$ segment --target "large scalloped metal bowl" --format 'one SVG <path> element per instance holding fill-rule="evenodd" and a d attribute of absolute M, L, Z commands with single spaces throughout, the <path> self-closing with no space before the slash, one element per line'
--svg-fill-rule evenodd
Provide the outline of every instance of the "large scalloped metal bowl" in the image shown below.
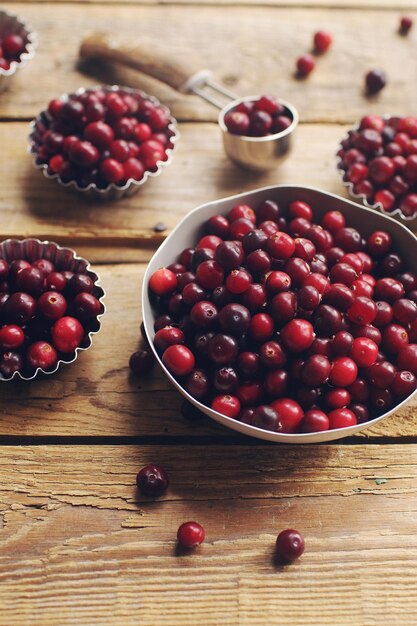
<path fill-rule="evenodd" d="M 316 433 L 300 434 L 289 434 L 266 431 L 220 414 L 193 398 L 172 375 L 163 364 L 153 345 L 154 329 L 154 316 L 149 299 L 148 290 L 149 278 L 156 269 L 169 265 L 184 248 L 193 246 L 202 234 L 202 226 L 209 217 L 218 214 L 227 214 L 236 203 L 247 203 L 255 207 L 269 197 L 285 207 L 294 200 L 303 200 L 312 206 L 315 218 L 319 219 L 328 209 L 339 210 L 346 216 L 348 225 L 355 227 L 366 237 L 377 229 L 389 231 L 393 237 L 394 245 L 402 254 L 409 269 L 417 273 L 417 239 L 411 231 L 397 221 L 380 213 L 335 195 L 313 188 L 291 185 L 279 185 L 266 187 L 203 204 L 187 214 L 167 238 L 153 256 L 145 273 L 142 289 L 142 307 L 144 327 L 155 356 L 166 376 L 185 398 L 212 419 L 233 430 L 260 439 L 282 443 L 300 444 L 324 442 L 335 440 L 352 435 L 379 422 L 393 414 L 413 397 L 417 394 L 417 390 L 407 398 L 385 413 L 367 422 L 350 427 Z"/>
<path fill-rule="evenodd" d="M 89 262 L 85 259 L 76 255 L 74 250 L 60 246 L 54 242 L 40 240 L 32 238 L 22 240 L 10 239 L 0 242 L 0 257 L 8 262 L 19 259 L 23 259 L 32 262 L 38 259 L 47 259 L 55 265 L 57 271 L 71 271 L 75 273 L 84 273 L 92 279 L 94 284 L 93 294 L 101 302 L 101 312 L 97 317 L 89 331 L 85 335 L 82 343 L 74 352 L 61 356 L 53 370 L 46 371 L 38 367 L 29 377 L 16 371 L 10 378 L 5 378 L 0 373 L 0 382 L 19 379 L 26 380 L 32 380 L 40 374 L 47 375 L 53 374 L 64 364 L 69 364 L 75 362 L 80 351 L 84 351 L 91 347 L 93 335 L 98 333 L 101 326 L 100 319 L 106 310 L 103 301 L 105 292 L 100 283 L 100 278 L 91 268 Z"/>

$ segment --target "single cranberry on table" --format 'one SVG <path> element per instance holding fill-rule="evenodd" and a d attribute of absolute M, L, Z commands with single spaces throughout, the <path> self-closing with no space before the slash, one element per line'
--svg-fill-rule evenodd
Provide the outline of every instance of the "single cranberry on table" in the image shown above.
<path fill-rule="evenodd" d="M 296 70 L 298 78 L 304 78 L 308 76 L 315 68 L 316 62 L 314 58 L 311 54 L 306 53 L 297 59 L 296 64 Z"/>
<path fill-rule="evenodd" d="M 177 537 L 178 543 L 180 547 L 189 549 L 191 548 L 195 548 L 202 543 L 205 539 L 205 531 L 203 527 L 198 523 L 194 521 L 189 521 L 183 523 L 178 529 L 177 533 Z"/>
<path fill-rule="evenodd" d="M 150 374 L 155 364 L 155 360 L 154 357 L 150 351 L 141 349 L 135 352 L 130 356 L 129 362 L 129 366 L 131 371 L 134 375 L 139 377 L 146 376 Z"/>
<path fill-rule="evenodd" d="M 148 497 L 156 498 L 162 495 L 167 489 L 169 485 L 169 477 L 165 469 L 158 465 L 154 464 L 149 464 L 141 469 L 136 476 L 136 484 L 139 491 L 144 495 Z"/>
<path fill-rule="evenodd" d="M 287 561 L 293 561 L 299 558 L 304 553 L 305 547 L 305 540 L 299 531 L 294 529 L 287 529 L 280 532 L 276 541 L 276 552 L 279 557 Z"/>

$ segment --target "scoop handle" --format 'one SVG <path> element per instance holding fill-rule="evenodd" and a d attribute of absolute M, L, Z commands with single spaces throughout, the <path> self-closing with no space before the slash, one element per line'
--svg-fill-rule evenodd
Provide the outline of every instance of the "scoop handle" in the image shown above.
<path fill-rule="evenodd" d="M 166 50 L 156 47 L 154 43 L 143 41 L 127 41 L 110 34 L 96 32 L 85 37 L 80 46 L 80 57 L 85 58 L 99 58 L 115 62 L 133 68 L 161 81 L 178 91 L 185 93 L 190 91 L 191 84 L 195 84 L 196 77 L 203 79 L 210 73 L 200 71 L 186 59 L 181 60 L 172 58 Z"/>

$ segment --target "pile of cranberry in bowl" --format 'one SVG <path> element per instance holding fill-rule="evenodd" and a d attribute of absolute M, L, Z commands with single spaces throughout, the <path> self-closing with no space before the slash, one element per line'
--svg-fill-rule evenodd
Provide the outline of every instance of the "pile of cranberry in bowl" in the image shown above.
<path fill-rule="evenodd" d="M 0 380 L 4 381 L 16 378 L 30 380 L 40 373 L 47 374 L 54 373 L 62 363 L 72 363 L 76 358 L 79 350 L 86 350 L 91 346 L 92 336 L 100 330 L 100 318 L 104 311 L 102 300 L 104 292 L 99 283 L 99 277 L 91 270 L 87 260 L 77 256 L 73 250 L 61 247 L 53 242 L 30 239 L 20 240 L 10 239 L 0 243 Z"/>
<path fill-rule="evenodd" d="M 338 167 L 343 173 L 343 179 L 353 197 L 360 199 L 367 206 L 380 209 L 391 216 L 403 219 L 410 227 L 417 223 L 417 117 L 404 117 L 368 115 L 362 118 L 358 126 L 348 132 L 347 136 L 342 140 L 338 153 Z"/>
<path fill-rule="evenodd" d="M 166 374 L 186 398 L 215 420 L 243 433 L 270 440 L 303 442 L 332 440 L 357 431 L 390 413 L 415 392 L 417 371 L 417 240 L 409 230 L 390 218 L 333 195 L 305 187 L 281 186 L 262 189 L 204 205 L 187 215 L 153 257 L 146 272 L 143 289 L 143 316 L 145 331 Z"/>
<path fill-rule="evenodd" d="M 137 90 L 114 86 L 88 89 L 54 99 L 49 104 L 47 110 L 42 112 L 33 123 L 30 138 L 30 150 L 34 158 L 34 164 L 49 178 L 55 179 L 64 186 L 95 198 L 118 199 L 136 192 L 149 177 L 156 176 L 170 161 L 178 134 L 175 121 L 168 109 L 155 98 Z"/>

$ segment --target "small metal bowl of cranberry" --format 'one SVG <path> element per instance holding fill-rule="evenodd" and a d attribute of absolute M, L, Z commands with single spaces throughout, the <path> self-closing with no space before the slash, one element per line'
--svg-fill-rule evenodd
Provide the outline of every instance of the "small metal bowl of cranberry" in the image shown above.
<path fill-rule="evenodd" d="M 342 141 L 337 155 L 338 159 L 337 166 L 350 195 L 368 207 L 379 211 L 402 222 L 411 229 L 417 228 L 417 117 L 403 117 L 367 115 L 352 129 Z"/>
<path fill-rule="evenodd" d="M 0 10 L 0 92 L 6 87 L 10 79 L 16 72 L 19 68 L 24 66 L 27 62 L 33 58 L 37 41 L 35 33 L 21 20 L 17 16 Z"/>
<path fill-rule="evenodd" d="M 79 352 L 88 349 L 92 343 L 92 336 L 100 330 L 100 319 L 105 310 L 103 300 L 105 293 L 99 282 L 99 276 L 92 271 L 88 262 L 70 249 L 62 247 L 53 242 L 30 239 L 20 240 L 10 239 L 0 243 L 0 381 L 9 381 L 14 379 L 31 380 L 41 374 L 54 374 L 62 364 L 74 363 Z"/>
<path fill-rule="evenodd" d="M 148 179 L 158 176 L 171 161 L 174 148 L 179 136 L 175 120 L 167 108 L 156 99 L 139 90 L 116 86 L 100 86 L 89 89 L 80 89 L 73 94 L 67 94 L 51 101 L 47 109 L 41 112 L 31 125 L 30 149 L 35 167 L 41 170 L 46 178 L 56 181 L 62 187 L 82 194 L 90 198 L 104 200 L 115 200 L 135 194 Z"/>
<path fill-rule="evenodd" d="M 264 188 L 205 204 L 188 213 L 154 255 L 145 273 L 142 292 L 143 325 L 150 345 L 166 376 L 189 402 L 216 421 L 240 433 L 275 442 L 300 443 L 324 442 L 350 436 L 388 417 L 417 394 L 417 238 L 400 222 L 353 202 L 313 188 L 280 185 Z"/>
<path fill-rule="evenodd" d="M 231 160 L 244 168 L 257 171 L 264 171 L 275 168 L 287 157 L 290 150 L 293 133 L 298 123 L 298 113 L 294 106 L 286 101 L 268 96 L 249 96 L 234 100 L 220 111 L 218 120 L 221 130 L 225 152 Z"/>

